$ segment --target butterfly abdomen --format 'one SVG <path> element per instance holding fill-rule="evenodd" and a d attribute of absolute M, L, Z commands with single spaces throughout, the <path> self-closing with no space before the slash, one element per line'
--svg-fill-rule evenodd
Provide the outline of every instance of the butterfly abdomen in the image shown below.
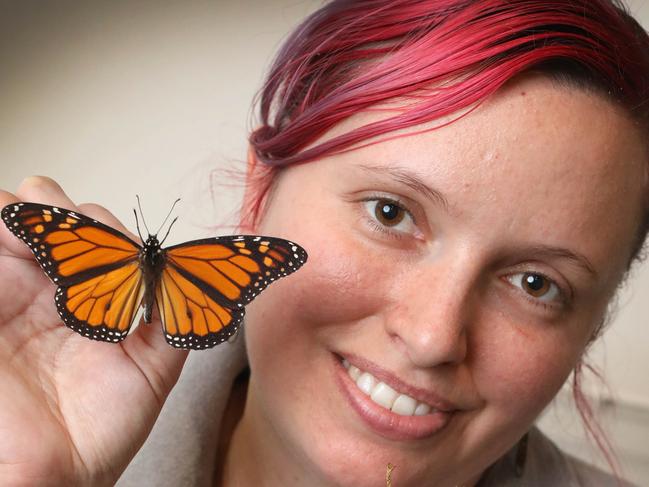
<path fill-rule="evenodd" d="M 161 247 L 160 243 L 155 235 L 150 235 L 140 251 L 140 267 L 142 271 L 145 289 L 143 298 L 144 314 L 144 319 L 145 323 L 151 323 L 153 309 L 155 302 L 156 288 L 160 279 L 161 274 L 166 264 L 166 253 Z"/>

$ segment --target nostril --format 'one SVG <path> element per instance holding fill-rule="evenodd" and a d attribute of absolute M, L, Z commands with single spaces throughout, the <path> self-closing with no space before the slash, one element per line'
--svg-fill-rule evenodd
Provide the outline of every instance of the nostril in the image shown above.
<path fill-rule="evenodd" d="M 425 325 L 411 326 L 405 325 L 388 331 L 388 335 L 393 346 L 401 353 L 408 357 L 411 363 L 419 367 L 425 368 L 437 366 L 444 364 L 457 363 L 464 361 L 467 353 L 467 340 L 465 331 L 462 327 Z"/>

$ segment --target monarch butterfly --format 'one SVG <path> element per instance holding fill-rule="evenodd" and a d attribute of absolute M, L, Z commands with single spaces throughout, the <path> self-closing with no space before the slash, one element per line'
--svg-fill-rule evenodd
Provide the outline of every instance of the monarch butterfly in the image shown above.
<path fill-rule="evenodd" d="M 55 301 L 59 315 L 69 328 L 90 339 L 118 343 L 126 337 L 142 304 L 144 322 L 151 323 L 154 301 L 158 308 L 166 341 L 176 348 L 202 349 L 211 348 L 232 336 L 243 319 L 245 306 L 273 281 L 294 272 L 307 261 L 307 252 L 298 245 L 280 238 L 243 235 L 201 239 L 161 248 L 173 222 L 162 241 L 150 234 L 140 245 L 119 231 L 77 212 L 42 204 L 22 202 L 8 205 L 2 209 L 1 216 L 10 231 L 26 243 L 47 275 L 57 286 Z"/>

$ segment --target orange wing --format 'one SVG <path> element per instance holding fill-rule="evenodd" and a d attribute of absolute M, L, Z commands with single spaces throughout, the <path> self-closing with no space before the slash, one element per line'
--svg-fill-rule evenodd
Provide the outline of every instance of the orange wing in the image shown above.
<path fill-rule="evenodd" d="M 171 345 L 181 348 L 208 348 L 222 342 L 235 333 L 244 316 L 244 306 L 248 303 L 272 282 L 293 272 L 303 265 L 307 259 L 306 251 L 295 243 L 280 238 L 257 236 L 228 236 L 188 242 L 165 249 L 167 266 L 163 272 L 156 294 L 166 339 Z"/>
<path fill-rule="evenodd" d="M 141 247 L 123 234 L 95 220 L 75 212 L 61 208 L 33 203 L 15 203 L 2 209 L 2 218 L 9 229 L 29 246 L 43 270 L 58 286 L 55 298 L 59 314 L 67 326 L 90 339 L 114 342 L 120 341 L 127 335 L 141 302 L 143 291 L 143 279 L 138 263 L 138 258 Z"/>
<path fill-rule="evenodd" d="M 156 300 L 163 325 L 163 332 L 168 343 L 175 347 L 197 349 L 210 348 L 229 338 L 238 328 L 244 316 L 244 309 L 232 309 L 224 307 L 216 302 L 206 293 L 172 267 L 167 267 L 163 272 L 156 291 Z"/>
<path fill-rule="evenodd" d="M 82 335 L 95 340 L 118 342 L 126 337 L 139 309 L 144 291 L 142 275 L 137 262 L 131 262 L 122 266 L 68 287 L 58 287 L 55 298 L 57 309 L 65 324 Z"/>

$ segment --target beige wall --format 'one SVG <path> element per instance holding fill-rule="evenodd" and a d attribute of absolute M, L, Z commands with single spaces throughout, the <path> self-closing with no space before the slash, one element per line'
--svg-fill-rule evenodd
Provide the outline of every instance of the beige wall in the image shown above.
<path fill-rule="evenodd" d="M 143 197 L 147 218 L 153 223 L 162 219 L 174 197 L 184 197 L 184 215 L 172 236 L 178 240 L 197 235 L 191 223 L 211 223 L 223 217 L 223 211 L 210 205 L 207 184 L 212 168 L 230 163 L 238 167 L 245 157 L 251 100 L 261 83 L 264 71 L 285 33 L 320 2 L 287 0 L 190 1 L 140 0 L 97 1 L 75 0 L 11 0 L 0 3 L 0 186 L 13 189 L 26 174 L 44 174 L 57 178 L 75 201 L 94 201 L 105 205 L 131 226 L 136 193 Z M 235 199 L 231 196 L 222 199 L 227 204 Z"/>
<path fill-rule="evenodd" d="M 150 228 L 158 225 L 175 197 L 184 197 L 179 220 L 169 243 L 212 234 L 206 225 L 226 221 L 235 207 L 239 191 L 228 177 L 226 185 L 218 185 L 219 174 L 213 168 L 240 167 L 246 152 L 245 138 L 250 118 L 250 103 L 273 53 L 292 25 L 322 2 L 313 0 L 164 1 L 142 0 L 94 1 L 71 0 L 6 0 L 0 4 L 0 187 L 13 190 L 25 175 L 46 174 L 58 180 L 76 202 L 95 201 L 109 208 L 130 227 L 134 227 L 132 213 L 136 193 L 142 197 Z M 623 404 L 649 410 L 649 328 L 647 324 L 649 313 L 649 264 L 639 269 L 620 297 L 621 311 L 602 342 L 592 350 L 592 358 L 604 371 L 612 392 Z M 649 25 L 649 1 L 636 0 L 629 3 L 645 25 Z M 591 383 L 592 394 L 608 396 L 608 392 Z M 556 420 L 547 417 L 544 422 L 551 431 Z M 211 182 L 216 195 L 216 203 L 212 202 Z"/>

